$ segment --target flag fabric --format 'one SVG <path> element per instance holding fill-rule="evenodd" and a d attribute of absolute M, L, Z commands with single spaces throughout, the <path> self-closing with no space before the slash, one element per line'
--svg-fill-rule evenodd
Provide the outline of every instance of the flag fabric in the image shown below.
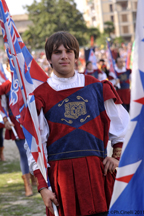
<path fill-rule="evenodd" d="M 107 43 L 107 55 L 108 59 L 109 69 L 110 73 L 109 71 L 109 76 L 112 76 L 113 78 L 117 78 L 117 75 L 115 69 L 115 62 L 114 62 L 110 48 L 110 45 L 108 41 L 106 41 Z"/>
<path fill-rule="evenodd" d="M 0 63 L 0 83 L 2 83 L 8 80 L 7 76 L 4 70 L 2 63 Z"/>
<path fill-rule="evenodd" d="M 130 69 L 130 65 L 131 55 L 131 48 L 129 46 L 127 52 L 126 64 L 126 68 L 129 69 Z"/>
<path fill-rule="evenodd" d="M 131 95 L 130 114 L 130 121 L 124 143 L 122 150 L 122 154 L 117 172 L 115 184 L 110 206 L 109 215 L 117 215 L 122 214 L 129 215 L 127 214 L 144 215 L 144 62 L 143 58 L 144 54 L 144 11 L 143 13 L 144 5 L 144 0 L 139 0 L 138 3 L 137 15 L 136 28 L 136 33 L 134 53 L 132 75 Z"/>
<path fill-rule="evenodd" d="M 2 63 L 0 63 L 0 84 L 1 84 L 7 81 L 8 79 L 5 73 Z M 3 106 L 2 102 L 2 98 L 0 98 L 0 112 L 8 117 L 7 110 L 6 112 L 6 108 L 7 107 Z M 3 123 L 3 120 L 1 114 L 0 117 L 0 122 Z M 6 102 L 6 99 L 3 95 L 3 101 Z"/>
<path fill-rule="evenodd" d="M 20 123 L 21 123 L 26 140 L 33 156 L 40 170 L 46 181 L 47 181 L 47 177 L 46 173 L 47 167 L 46 159 L 44 153 L 43 147 L 41 141 L 40 132 L 37 113 L 36 109 L 34 96 L 32 93 L 35 88 L 42 83 L 47 80 L 47 76 L 35 61 L 29 52 L 22 40 L 17 30 L 14 22 L 11 17 L 5 0 L 0 0 L 0 22 L 5 45 L 10 64 L 10 69 L 12 73 L 12 81 L 9 104 L 13 114 Z"/>
<path fill-rule="evenodd" d="M 93 68 L 94 70 L 98 69 L 97 65 L 97 61 L 96 56 L 92 48 L 91 47 L 89 54 L 88 61 L 91 61 L 92 62 Z"/>
<path fill-rule="evenodd" d="M 135 44 L 135 40 L 132 45 L 132 48 L 130 62 L 130 69 L 132 69 L 133 63 L 134 50 Z"/>

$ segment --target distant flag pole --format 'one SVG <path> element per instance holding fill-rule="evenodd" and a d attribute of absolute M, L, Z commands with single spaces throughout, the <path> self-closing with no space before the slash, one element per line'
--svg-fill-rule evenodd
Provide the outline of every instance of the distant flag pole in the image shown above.
<path fill-rule="evenodd" d="M 119 165 L 114 186 L 114 189 L 112 197 L 110 206 L 109 215 L 118 215 L 122 214 L 127 215 L 129 214 L 134 215 L 144 215 L 144 11 L 143 13 L 144 5 L 144 0 L 139 0 L 138 3 L 137 15 L 135 44 L 134 53 L 132 73 L 131 92 L 130 115 L 130 121 L 124 143 L 122 150 L 122 154 Z"/>

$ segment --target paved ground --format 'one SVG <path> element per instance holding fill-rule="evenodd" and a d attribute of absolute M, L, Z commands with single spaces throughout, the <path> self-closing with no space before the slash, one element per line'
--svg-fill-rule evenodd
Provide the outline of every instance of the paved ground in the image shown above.
<path fill-rule="evenodd" d="M 5 159 L 11 161 L 19 159 L 19 152 L 17 147 L 14 141 L 10 140 L 4 140 L 4 155 Z"/>

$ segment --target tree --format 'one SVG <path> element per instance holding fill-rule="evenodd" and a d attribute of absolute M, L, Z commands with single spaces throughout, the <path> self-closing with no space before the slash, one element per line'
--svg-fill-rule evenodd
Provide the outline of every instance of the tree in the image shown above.
<path fill-rule="evenodd" d="M 32 46 L 29 48 L 43 48 L 46 40 L 50 35 L 57 31 L 68 31 L 74 35 L 77 39 L 79 41 L 80 45 L 84 45 L 86 42 L 86 37 L 87 28 L 81 12 L 77 10 L 75 1 L 73 0 L 41 0 L 42 1 L 38 2 L 35 0 L 34 1 L 31 6 L 25 6 L 29 14 L 29 19 L 32 21 L 33 25 L 29 27 L 29 29 L 23 33 L 23 40 L 24 40 L 26 44 Z"/>
<path fill-rule="evenodd" d="M 108 34 L 104 33 L 99 34 L 101 35 L 96 39 L 96 44 L 99 46 L 104 46 L 102 47 L 106 48 L 106 41 L 108 37 Z"/>
<path fill-rule="evenodd" d="M 109 21 L 108 21 L 104 23 L 104 32 L 109 35 L 110 38 L 111 33 L 113 33 L 115 29 L 114 24 L 113 22 Z"/>
<path fill-rule="evenodd" d="M 117 37 L 113 39 L 115 40 L 113 41 L 115 44 L 120 45 L 125 42 L 124 38 L 120 36 L 121 37 Z"/>

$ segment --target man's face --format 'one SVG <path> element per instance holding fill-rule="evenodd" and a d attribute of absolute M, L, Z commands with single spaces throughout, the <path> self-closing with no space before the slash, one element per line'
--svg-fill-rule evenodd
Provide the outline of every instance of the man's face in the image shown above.
<path fill-rule="evenodd" d="M 93 70 L 93 66 L 91 62 L 87 65 L 86 69 L 90 71 Z"/>
<path fill-rule="evenodd" d="M 67 48 L 67 49 L 62 45 L 60 45 L 56 51 L 55 49 L 52 53 L 51 58 L 49 61 L 51 65 L 52 63 L 54 73 L 59 77 L 66 77 L 64 78 L 72 77 L 74 74 L 75 58 L 75 54 L 73 50 Z"/>
<path fill-rule="evenodd" d="M 122 69 L 124 65 L 124 63 L 122 59 L 123 58 L 118 58 L 117 61 L 117 67 L 120 69 Z"/>

